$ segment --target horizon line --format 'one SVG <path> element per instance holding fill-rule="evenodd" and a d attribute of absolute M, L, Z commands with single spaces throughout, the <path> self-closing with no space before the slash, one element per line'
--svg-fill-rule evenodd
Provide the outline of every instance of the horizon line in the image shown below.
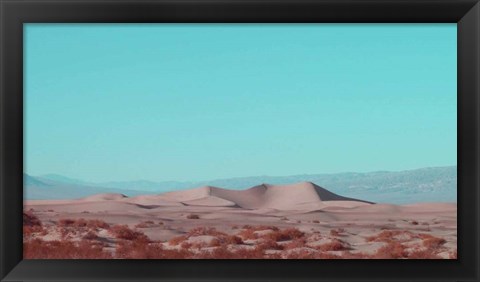
<path fill-rule="evenodd" d="M 28 176 L 40 178 L 51 175 L 67 178 L 71 180 L 83 182 L 87 184 L 102 184 L 114 182 L 140 182 L 140 181 L 153 183 L 172 182 L 185 183 L 214 181 L 246 178 L 267 177 L 288 177 L 301 176 L 324 175 L 344 174 L 353 173 L 363 174 L 374 173 L 382 173 L 380 172 L 388 173 L 405 172 L 426 169 L 457 167 L 457 164 L 453 165 L 435 166 L 419 167 L 411 169 L 395 170 L 376 170 L 360 172 L 361 171 L 348 171 L 324 173 L 312 173 L 300 174 L 278 175 L 264 175 L 244 176 L 217 178 L 205 180 L 152 180 L 144 179 L 122 180 L 95 181 L 85 180 L 56 173 L 48 173 L 37 175 L 30 174 L 24 171 L 23 174 Z"/>

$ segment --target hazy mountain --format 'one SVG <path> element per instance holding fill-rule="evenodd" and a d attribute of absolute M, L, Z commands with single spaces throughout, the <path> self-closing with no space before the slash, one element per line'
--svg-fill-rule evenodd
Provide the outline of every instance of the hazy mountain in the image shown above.
<path fill-rule="evenodd" d="M 164 182 L 140 181 L 89 183 L 74 179 L 69 182 L 69 178 L 56 175 L 46 175 L 30 180 L 30 184 L 34 180 L 42 182 L 53 181 L 57 184 L 70 185 L 71 189 L 76 186 L 82 185 L 88 186 L 88 191 L 97 190 L 97 193 L 112 192 L 122 193 L 130 196 L 142 193 L 158 193 L 175 190 L 181 190 L 208 185 L 233 189 L 245 189 L 262 183 L 277 184 L 286 184 L 307 181 L 316 183 L 335 193 L 347 196 L 360 198 L 375 202 L 405 203 L 418 202 L 457 202 L 457 166 L 449 167 L 442 167 L 426 168 L 396 172 L 381 171 L 377 172 L 359 173 L 350 172 L 344 173 L 284 176 L 264 176 L 246 177 L 193 182 L 184 182 L 168 181 Z M 29 182 L 27 182 L 27 191 L 28 193 Z M 76 189 L 84 189 L 82 186 Z"/>
<path fill-rule="evenodd" d="M 89 183 L 84 181 L 72 178 L 67 177 L 57 174 L 45 174 L 47 175 L 42 175 L 37 177 L 38 179 L 51 180 L 58 182 L 72 184 L 85 185 L 89 185 L 94 183 Z"/>
<path fill-rule="evenodd" d="M 51 180 L 44 177 L 35 177 L 25 174 L 24 175 L 24 199 L 32 200 L 33 199 L 70 199 L 79 198 L 100 193 L 122 193 L 131 196 L 144 194 L 148 194 L 149 192 L 137 190 L 119 189 L 115 188 L 92 186 L 73 183 L 67 183 L 65 178 L 60 181 Z"/>

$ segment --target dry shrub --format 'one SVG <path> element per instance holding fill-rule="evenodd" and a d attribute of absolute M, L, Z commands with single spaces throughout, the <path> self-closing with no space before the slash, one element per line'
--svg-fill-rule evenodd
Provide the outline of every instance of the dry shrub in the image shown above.
<path fill-rule="evenodd" d="M 226 244 L 230 244 L 235 245 L 243 244 L 244 243 L 242 239 L 239 237 L 235 235 L 229 235 L 231 236 L 227 236 L 225 239 Z"/>
<path fill-rule="evenodd" d="M 137 224 L 136 223 L 135 228 L 149 228 L 155 225 L 152 223 L 153 224 L 145 222 L 141 222 Z"/>
<path fill-rule="evenodd" d="M 200 219 L 199 215 L 194 214 L 190 214 L 185 218 L 190 219 Z"/>
<path fill-rule="evenodd" d="M 300 238 L 293 240 L 284 245 L 284 250 L 288 250 L 292 249 L 305 247 L 306 243 L 306 240 L 303 238 Z"/>
<path fill-rule="evenodd" d="M 88 220 L 86 224 L 87 227 L 97 229 L 97 228 L 108 229 L 110 228 L 110 225 L 104 221 L 96 219 L 92 220 Z"/>
<path fill-rule="evenodd" d="M 279 228 L 275 226 L 260 225 L 254 226 L 249 225 L 245 225 L 241 228 L 246 229 L 250 229 L 254 231 L 263 231 L 268 230 L 279 231 Z"/>
<path fill-rule="evenodd" d="M 234 245 L 243 244 L 243 240 L 239 237 L 234 235 L 229 235 L 225 233 L 218 231 L 214 228 L 200 227 L 192 229 L 184 236 L 182 236 L 173 238 L 168 242 L 172 245 L 177 245 L 182 242 L 191 237 L 202 236 L 214 236 L 213 240 L 209 243 L 208 246 L 213 247 L 233 244 Z M 195 244 L 190 246 L 191 247 L 201 248 L 202 247 L 206 247 L 208 244 Z"/>
<path fill-rule="evenodd" d="M 405 252 L 405 248 L 401 243 L 397 242 L 389 242 L 388 244 L 378 249 L 376 253 L 372 255 L 372 258 L 377 259 L 393 259 L 406 258 L 408 255 L 406 251 Z"/>
<path fill-rule="evenodd" d="M 146 228 L 155 227 L 155 223 L 153 221 L 149 220 L 141 222 L 136 225 L 135 224 L 135 228 Z M 160 222 L 159 225 L 161 225 Z M 163 222 L 162 223 L 163 225 Z"/>
<path fill-rule="evenodd" d="M 256 248 L 263 250 L 282 250 L 283 248 L 283 246 L 279 245 L 276 240 L 270 239 L 272 238 L 268 238 L 256 245 Z"/>
<path fill-rule="evenodd" d="M 102 247 L 91 243 L 87 241 L 81 241 L 77 243 L 69 241 L 44 241 L 40 239 L 36 239 L 28 242 L 24 242 L 24 247 L 23 254 L 25 259 L 108 259 L 112 258 L 111 254 L 106 251 L 104 251 Z"/>
<path fill-rule="evenodd" d="M 88 240 L 93 240 L 98 239 L 98 238 L 97 234 L 91 231 L 88 231 L 83 237 L 83 239 Z"/>
<path fill-rule="evenodd" d="M 339 236 L 340 235 L 337 230 L 333 229 L 331 230 L 330 231 L 330 236 Z"/>
<path fill-rule="evenodd" d="M 222 245 L 221 241 L 217 238 L 213 238 L 209 243 L 208 246 L 211 247 L 217 247 Z"/>
<path fill-rule="evenodd" d="M 41 222 L 32 212 L 28 211 L 24 211 L 23 214 L 23 225 L 26 226 L 42 226 L 42 224 Z"/>
<path fill-rule="evenodd" d="M 238 259 L 261 259 L 265 258 L 264 250 L 261 248 L 255 247 L 257 248 L 251 249 L 247 249 L 243 248 L 236 251 L 235 254 L 235 258 Z"/>
<path fill-rule="evenodd" d="M 419 225 L 419 222 L 417 221 L 412 221 L 411 224 L 414 225 Z"/>
<path fill-rule="evenodd" d="M 295 228 L 287 228 L 289 229 L 280 230 L 269 233 L 262 236 L 263 238 L 270 239 L 276 241 L 285 241 L 297 239 L 303 237 L 305 234 L 297 229 Z"/>
<path fill-rule="evenodd" d="M 376 242 L 384 242 L 389 243 L 395 240 L 395 236 L 402 235 L 404 234 L 412 237 L 413 235 L 412 233 L 408 231 L 392 230 L 383 230 L 383 231 L 376 235 L 370 236 L 366 238 L 366 241 L 369 242 L 375 241 Z"/>
<path fill-rule="evenodd" d="M 408 258 L 411 259 L 441 259 L 441 257 L 436 254 L 433 249 L 425 249 L 423 250 L 415 250 L 408 255 Z"/>
<path fill-rule="evenodd" d="M 191 229 L 187 234 L 187 237 L 196 236 L 210 235 L 211 236 L 224 236 L 228 235 L 224 233 L 216 230 L 215 228 L 205 227 L 199 227 Z"/>
<path fill-rule="evenodd" d="M 47 235 L 45 234 L 46 230 L 41 226 L 35 225 L 33 226 L 23 225 L 23 234 L 24 238 L 29 237 L 35 234 L 40 233 L 40 235 Z"/>
<path fill-rule="evenodd" d="M 193 257 L 193 253 L 189 251 L 184 249 L 176 250 L 172 250 L 164 249 L 161 244 L 155 243 L 151 243 L 145 240 L 141 239 L 138 239 L 130 241 L 122 241 L 118 243 L 116 248 L 115 255 L 116 258 L 131 259 L 185 259 Z"/>
<path fill-rule="evenodd" d="M 228 235 L 224 234 L 226 235 L 219 235 L 219 236 L 214 238 L 210 244 L 210 246 L 217 246 L 232 245 L 236 245 L 243 244 L 243 240 L 239 237 L 234 235 Z"/>
<path fill-rule="evenodd" d="M 113 235 L 118 239 L 131 240 L 143 240 L 148 241 L 148 237 L 142 233 L 131 229 L 126 225 L 115 225 L 109 229 L 109 232 Z"/>
<path fill-rule="evenodd" d="M 169 244 L 172 245 L 177 245 L 185 241 L 188 238 L 185 236 L 176 236 L 178 237 L 174 237 L 169 240 Z"/>
<path fill-rule="evenodd" d="M 245 240 L 254 239 L 258 239 L 258 234 L 254 232 L 256 231 L 252 229 L 244 229 L 237 234 L 242 237 Z"/>
<path fill-rule="evenodd" d="M 336 239 L 335 239 L 328 243 L 326 243 L 316 247 L 316 249 L 320 250 L 321 251 L 334 251 L 349 250 L 350 248 L 346 243 L 340 240 Z"/>
<path fill-rule="evenodd" d="M 312 223 L 320 223 L 320 221 L 318 220 L 313 220 Z"/>
<path fill-rule="evenodd" d="M 442 238 L 434 237 L 432 238 L 424 239 L 423 244 L 427 249 L 436 249 L 440 247 L 441 246 L 446 243 L 446 240 Z"/>
<path fill-rule="evenodd" d="M 193 244 L 188 242 L 184 242 L 180 244 L 181 248 L 184 249 L 189 249 L 193 247 Z"/>
<path fill-rule="evenodd" d="M 163 249 L 161 245 L 157 244 L 149 244 L 148 240 L 140 239 L 137 239 L 129 241 L 124 241 L 117 243 L 115 254 L 116 258 L 131 259 L 149 259 L 162 258 Z"/>
<path fill-rule="evenodd" d="M 75 220 L 71 219 L 60 219 L 57 224 L 58 226 L 62 227 L 73 226 L 75 222 Z"/>
<path fill-rule="evenodd" d="M 101 220 L 93 219 L 95 220 L 88 220 L 81 218 L 77 219 L 60 219 L 58 222 L 58 226 L 63 227 L 69 227 L 84 228 L 99 229 L 97 228 L 109 229 L 110 225 L 105 222 Z"/>

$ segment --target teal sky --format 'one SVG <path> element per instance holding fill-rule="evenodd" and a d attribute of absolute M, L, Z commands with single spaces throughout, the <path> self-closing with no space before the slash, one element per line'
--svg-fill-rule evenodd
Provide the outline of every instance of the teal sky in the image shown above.
<path fill-rule="evenodd" d="M 25 171 L 32 175 L 55 173 L 88 181 L 133 180 L 197 180 L 264 175 L 277 176 L 352 171 L 401 170 L 434 166 L 457 165 L 456 145 L 456 24 L 145 24 L 25 24 Z"/>

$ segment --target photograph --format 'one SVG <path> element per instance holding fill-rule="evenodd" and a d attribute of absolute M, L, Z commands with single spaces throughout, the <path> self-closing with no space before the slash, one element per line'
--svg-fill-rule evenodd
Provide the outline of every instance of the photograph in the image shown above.
<path fill-rule="evenodd" d="M 457 23 L 387 23 L 383 24 L 311 23 L 256 24 L 251 23 L 24 23 L 23 31 L 23 259 L 442 259 L 457 260 Z"/>

